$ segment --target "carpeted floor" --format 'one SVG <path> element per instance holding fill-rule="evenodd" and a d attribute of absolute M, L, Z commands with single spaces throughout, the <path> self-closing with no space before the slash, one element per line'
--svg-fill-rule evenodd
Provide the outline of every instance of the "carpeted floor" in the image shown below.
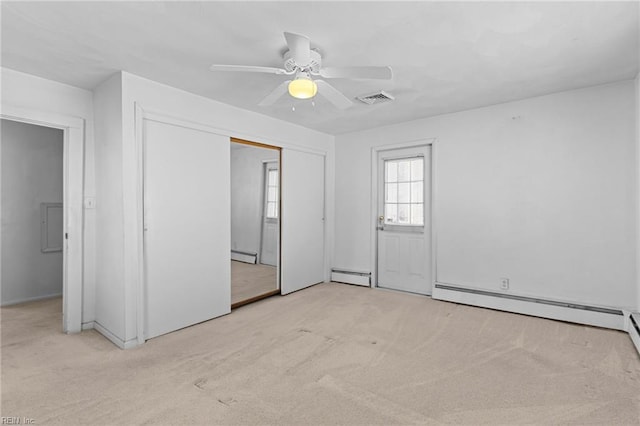
<path fill-rule="evenodd" d="M 232 304 L 250 299 L 257 296 L 277 290 L 278 286 L 276 274 L 277 268 L 273 266 L 258 264 L 252 264 L 236 261 L 231 261 L 231 302 Z"/>
<path fill-rule="evenodd" d="M 323 284 L 282 297 L 274 297 L 234 310 L 232 314 L 151 340 L 139 348 L 122 352 L 93 330 L 67 336 L 60 333 L 60 299 L 2 309 L 2 416 L 32 417 L 36 424 L 296 424 L 525 424 L 640 424 L 640 360 L 626 333 L 435 301 L 426 297 L 331 283 Z"/>

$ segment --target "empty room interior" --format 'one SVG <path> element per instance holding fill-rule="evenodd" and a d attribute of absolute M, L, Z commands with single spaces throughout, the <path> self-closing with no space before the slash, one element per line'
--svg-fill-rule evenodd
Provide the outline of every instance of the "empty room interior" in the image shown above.
<path fill-rule="evenodd" d="M 640 424 L 640 2 L 382 2 L 378 1 L 196 2 L 1 2 L 1 246 L 0 250 L 1 424 Z"/>

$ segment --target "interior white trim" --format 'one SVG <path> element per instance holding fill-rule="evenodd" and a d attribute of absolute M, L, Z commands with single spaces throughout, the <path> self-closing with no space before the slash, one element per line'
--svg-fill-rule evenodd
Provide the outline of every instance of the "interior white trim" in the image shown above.
<path fill-rule="evenodd" d="M 93 328 L 121 349 L 129 349 L 138 346 L 137 339 L 132 339 L 124 341 L 116 336 L 98 322 L 94 320 L 92 329 Z"/>
<path fill-rule="evenodd" d="M 144 127 L 145 111 L 138 103 L 134 103 L 134 110 L 135 151 L 136 159 L 136 184 L 136 228 L 135 233 L 137 270 L 136 296 L 136 341 L 139 346 L 145 342 L 145 312 L 146 308 L 145 293 L 145 285 L 146 265 L 144 259 L 144 192 L 144 154 L 143 150 L 144 142 Z"/>
<path fill-rule="evenodd" d="M 370 286 L 377 289 L 377 273 L 378 269 L 377 260 L 377 251 L 378 249 L 376 227 L 377 227 L 378 206 L 377 202 L 378 192 L 378 156 L 379 152 L 383 151 L 406 148 L 410 148 L 431 145 L 431 234 L 432 254 L 431 258 L 432 266 L 432 286 L 436 281 L 436 271 L 437 235 L 435 226 L 436 222 L 435 207 L 437 197 L 436 190 L 437 138 L 427 138 L 402 142 L 394 144 L 376 146 L 371 148 L 371 198 L 370 215 L 371 219 L 370 228 L 370 245 L 371 249 L 370 254 L 371 275 Z"/>
<path fill-rule="evenodd" d="M 0 306 L 5 307 L 24 303 L 38 301 L 55 298 L 62 296 L 62 293 L 55 293 L 51 294 L 42 296 L 38 296 L 13 300 L 7 303 L 4 303 Z"/>
<path fill-rule="evenodd" d="M 83 200 L 84 192 L 84 138 L 85 124 L 83 118 L 15 106 L 3 103 L 0 117 L 4 119 L 64 130 L 63 174 L 64 234 L 68 236 L 65 241 L 65 248 L 63 252 L 63 328 L 64 333 L 81 332 L 83 293 L 83 270 L 84 210 Z"/>
<path fill-rule="evenodd" d="M 144 108 L 144 117 L 145 119 L 159 122 L 217 134 L 248 141 L 253 141 L 272 146 L 320 155 L 327 155 L 327 151 L 293 144 L 273 138 L 269 138 L 254 134 L 241 132 L 231 129 L 210 125 L 171 115 L 151 109 Z M 136 108 L 138 107 L 138 103 L 136 103 Z"/>

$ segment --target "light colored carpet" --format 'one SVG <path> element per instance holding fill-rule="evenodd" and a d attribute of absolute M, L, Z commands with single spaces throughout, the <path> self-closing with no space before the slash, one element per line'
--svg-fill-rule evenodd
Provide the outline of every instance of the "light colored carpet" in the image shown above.
<path fill-rule="evenodd" d="M 277 278 L 276 276 L 277 268 L 272 266 L 259 264 L 252 264 L 236 261 L 231 261 L 231 302 L 232 304 L 252 298 L 278 289 Z"/>
<path fill-rule="evenodd" d="M 338 284 L 323 284 L 283 297 L 273 297 L 235 310 L 229 315 L 148 341 L 144 346 L 123 352 L 92 330 L 73 335 L 60 334 L 60 300 L 2 308 L 2 416 L 29 416 L 39 424 L 297 424 L 524 424 L 638 424 L 640 420 L 640 360 L 626 333 L 435 301 L 426 297 Z"/>

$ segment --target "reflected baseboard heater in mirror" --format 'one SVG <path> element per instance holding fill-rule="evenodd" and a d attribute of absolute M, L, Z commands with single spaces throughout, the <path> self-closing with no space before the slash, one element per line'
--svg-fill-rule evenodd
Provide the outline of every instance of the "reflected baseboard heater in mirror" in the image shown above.
<path fill-rule="evenodd" d="M 370 286 L 370 273 L 368 272 L 353 271 L 341 269 L 331 269 L 331 281 L 336 282 L 358 285 L 363 286 Z"/>
<path fill-rule="evenodd" d="M 236 250 L 231 250 L 231 260 L 239 261 L 242 262 L 246 263 L 255 264 L 257 263 L 257 253 L 253 252 L 242 251 Z"/>

